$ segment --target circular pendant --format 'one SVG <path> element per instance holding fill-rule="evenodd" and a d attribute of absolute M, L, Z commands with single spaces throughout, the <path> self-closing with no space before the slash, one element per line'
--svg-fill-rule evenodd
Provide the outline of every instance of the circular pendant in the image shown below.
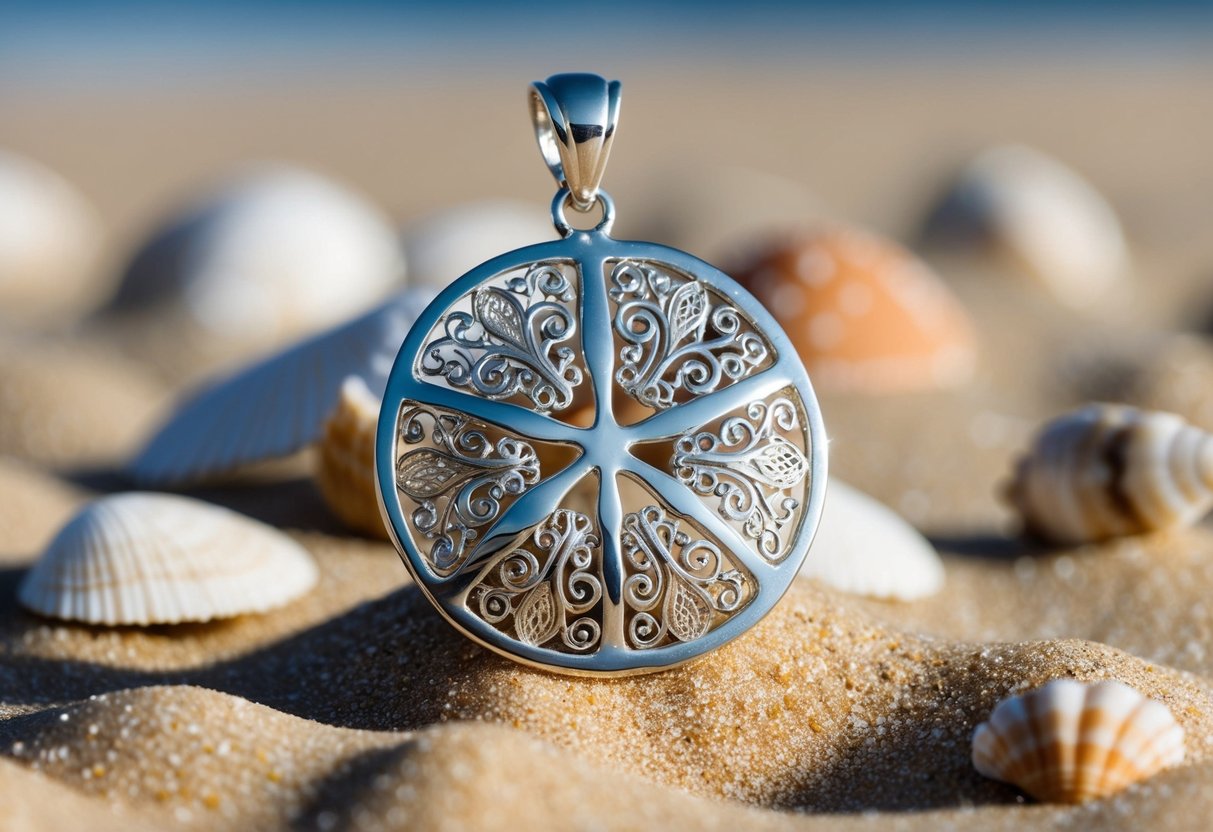
<path fill-rule="evenodd" d="M 534 86 L 532 108 L 543 156 L 561 185 L 552 210 L 563 239 L 502 254 L 457 279 L 420 315 L 401 348 L 387 383 L 376 439 L 376 469 L 385 524 L 419 586 L 448 620 L 469 637 L 513 659 L 553 670 L 589 674 L 628 674 L 668 668 L 720 646 L 758 622 L 785 593 L 806 555 L 822 509 L 826 479 L 826 443 L 820 413 L 806 372 L 777 324 L 748 293 L 708 263 L 667 246 L 612 240 L 613 203 L 598 187 L 618 113 L 619 85 L 588 75 L 565 75 Z M 601 204 L 603 220 L 591 230 L 576 230 L 566 222 L 566 207 L 582 210 Z"/>

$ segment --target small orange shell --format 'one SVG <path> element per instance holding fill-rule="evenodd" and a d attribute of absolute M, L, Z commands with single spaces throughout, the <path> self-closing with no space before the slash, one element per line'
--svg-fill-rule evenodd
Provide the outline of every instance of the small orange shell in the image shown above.
<path fill-rule="evenodd" d="M 769 309 L 788 335 L 817 385 L 829 389 L 884 393 L 945 387 L 964 383 L 972 376 L 976 355 L 974 329 L 964 308 L 935 274 L 921 261 L 893 242 L 853 228 L 831 227 L 803 232 L 768 243 L 731 274 Z"/>
<path fill-rule="evenodd" d="M 1112 795 L 1184 759 L 1184 732 L 1164 705 L 1117 681 L 1086 683 L 1065 679 L 1056 680 L 1026 694 L 1002 700 L 994 709 L 988 721 L 978 726 L 972 738 L 972 763 L 982 776 L 1014 784 L 1041 802 L 1076 803 Z"/>
<path fill-rule="evenodd" d="M 380 402 L 360 378 L 351 376 L 344 381 L 337 406 L 326 422 L 319 445 L 315 481 L 326 503 L 336 516 L 351 528 L 386 541 L 387 535 L 379 512 L 375 471 L 375 438 Z"/>

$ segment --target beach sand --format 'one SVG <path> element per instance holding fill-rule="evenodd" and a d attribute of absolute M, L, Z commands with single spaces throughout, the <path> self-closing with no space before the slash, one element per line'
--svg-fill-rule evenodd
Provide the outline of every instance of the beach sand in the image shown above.
<path fill-rule="evenodd" d="M 1062 66 L 960 74 L 924 67 L 896 72 L 847 64 L 784 75 L 761 96 L 746 96 L 754 78 L 646 73 L 627 79 L 627 111 L 607 180 L 620 210 L 620 234 L 690 244 L 697 230 L 645 211 L 678 191 L 678 175 L 719 164 L 757 167 L 802 185 L 827 212 L 907 239 L 945 169 L 984 143 L 1016 138 L 1045 148 L 1087 173 L 1122 211 L 1133 248 L 1135 275 L 1123 292 L 1087 315 L 1066 310 L 1024 280 L 984 261 L 933 258 L 976 320 L 982 351 L 976 379 L 961 389 L 877 398 L 821 392 L 834 474 L 885 502 L 927 533 L 946 558 L 947 584 L 940 594 L 911 604 L 867 601 L 801 579 L 760 625 L 712 655 L 662 674 L 606 681 L 557 676 L 519 666 L 467 642 L 423 598 L 390 546 L 344 532 L 313 489 L 307 453 L 237 482 L 189 491 L 285 529 L 316 556 L 322 574 L 316 591 L 277 612 L 206 624 L 106 629 L 59 623 L 20 611 L 14 593 L 25 568 L 59 526 L 89 497 L 129 487 L 118 470 L 188 383 L 249 356 L 163 347 L 163 332 L 149 340 L 87 322 L 49 334 L 10 320 L 0 344 L 0 825 L 7 829 L 907 829 L 1201 828 L 1213 810 L 1213 527 L 1056 550 L 1019 538 L 998 493 L 1039 422 L 1086 399 L 1107 363 L 1147 369 L 1154 355 L 1129 346 L 1194 324 L 1213 262 L 1213 171 L 1206 158 L 1213 113 L 1196 107 L 1213 79 L 1213 63 L 1133 71 Z M 250 156 L 283 156 L 343 177 L 404 221 L 466 198 L 507 195 L 546 202 L 550 195 L 521 104 L 521 80 L 494 78 L 482 86 L 457 79 L 440 88 L 381 80 L 170 95 L 157 89 L 95 98 L 7 95 L 0 144 L 38 157 L 76 181 L 109 221 L 112 265 L 180 192 Z M 979 777 L 969 762 L 969 737 L 999 699 L 1057 678 L 1118 679 L 1165 703 L 1186 731 L 1186 762 L 1116 797 L 1077 807 L 1033 805 L 1011 787 Z M 492 163 L 468 171 L 479 138 L 449 128 L 465 112 L 502 127 Z M 804 103 L 792 120 L 757 137 L 753 129 L 783 100 Z M 670 121 L 714 125 L 694 145 L 661 126 Z M 737 249 L 722 231 L 702 256 L 724 260 Z M 735 112 L 717 120 L 721 96 Z"/>

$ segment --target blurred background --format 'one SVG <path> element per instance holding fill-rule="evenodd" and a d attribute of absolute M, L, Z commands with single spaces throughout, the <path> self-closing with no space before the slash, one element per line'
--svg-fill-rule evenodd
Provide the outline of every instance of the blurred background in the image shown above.
<path fill-rule="evenodd" d="M 546 203 L 552 188 L 534 147 L 523 99 L 527 82 L 559 71 L 586 70 L 625 81 L 620 137 L 605 181 L 619 205 L 621 229 L 639 235 L 660 218 L 655 196 L 675 192 L 704 165 L 749 167 L 802 185 L 832 211 L 898 235 L 912 227 L 939 178 L 988 143 L 1018 140 L 1038 147 L 1079 168 L 1118 206 L 1132 229 L 1184 238 L 1208 227 L 1213 200 L 1213 4 L 1196 0 L 973 2 L 677 2 L 417 4 L 374 0 L 219 0 L 173 3 L 9 0 L 0 10 L 0 145 L 55 168 L 95 203 L 105 222 L 111 249 L 124 252 L 164 210 L 249 159 L 283 159 L 324 172 L 369 196 L 401 223 L 469 199 L 503 195 Z"/>

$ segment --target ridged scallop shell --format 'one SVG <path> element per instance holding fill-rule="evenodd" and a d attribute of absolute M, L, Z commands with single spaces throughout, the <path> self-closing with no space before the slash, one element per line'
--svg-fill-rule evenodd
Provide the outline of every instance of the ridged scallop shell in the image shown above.
<path fill-rule="evenodd" d="M 821 521 L 811 549 L 799 572 L 799 576 L 815 578 L 836 589 L 853 594 L 883 599 L 909 601 L 933 595 L 943 587 L 945 576 L 942 561 L 930 543 L 908 523 L 880 502 L 832 477 L 829 482 Z"/>
<path fill-rule="evenodd" d="M 1021 516 L 1027 531 L 1056 543 L 1079 543 L 1178 527 L 1195 523 L 1213 507 L 1213 437 L 1173 414 L 1108 404 L 1092 404 L 1045 424 L 1027 455 L 1020 460 L 1008 493 L 1009 501 Z"/>
<path fill-rule="evenodd" d="M 216 336 L 272 344 L 329 325 L 366 309 L 403 283 L 404 262 L 395 230 L 385 216 L 362 198 L 316 173 L 281 165 L 266 165 L 224 184 L 168 220 L 133 257 L 110 304 L 110 312 L 153 311 L 161 316 L 167 308 L 180 315 L 184 323 Z"/>
<path fill-rule="evenodd" d="M 381 396 L 393 361 L 408 330 L 432 297 L 426 290 L 409 290 L 359 318 L 310 338 L 282 352 L 258 362 L 228 378 L 203 389 L 186 399 L 151 439 L 129 468 L 140 483 L 163 484 L 196 481 L 227 473 L 243 465 L 290 454 L 319 439 L 325 419 L 337 398 L 344 380 L 351 375 L 361 378 L 373 394 Z"/>
<path fill-rule="evenodd" d="M 96 292 L 90 285 L 101 236 L 96 212 L 69 182 L 42 164 L 0 149 L 0 313 L 15 320 L 52 316 L 59 312 L 77 312 L 94 300 Z"/>
<path fill-rule="evenodd" d="M 923 233 L 926 242 L 967 247 L 984 247 L 1009 258 L 1062 302 L 1079 308 L 1097 302 L 1129 273 L 1128 251 L 1118 218 L 1112 208 L 1093 186 L 1064 164 L 1034 149 L 1014 144 L 987 149 L 966 166 L 926 220 Z"/>
<path fill-rule="evenodd" d="M 1004 699 L 995 707 L 988 721 L 978 726 L 972 738 L 972 764 L 985 777 L 1013 784 L 1042 802 L 1075 803 L 1110 796 L 1184 759 L 1184 732 L 1165 705 L 1145 697 L 1133 688 L 1115 681 L 1084 683 L 1072 680 L 1055 680 L 1029 693 Z"/>
<path fill-rule="evenodd" d="M 27 609 L 51 617 L 104 625 L 143 625 L 201 621 L 263 611 L 280 606 L 308 592 L 318 580 L 317 566 L 305 549 L 277 530 L 229 510 L 182 496 L 133 492 L 103 498 L 88 505 L 62 528 L 20 584 L 18 599 Z"/>
<path fill-rule="evenodd" d="M 964 307 L 926 264 L 892 242 L 857 229 L 833 225 L 780 237 L 760 245 L 729 272 L 763 304 L 783 327 L 817 385 L 825 389 L 883 393 L 953 386 L 968 381 L 976 364 L 975 330 Z"/>
<path fill-rule="evenodd" d="M 326 503 L 338 518 L 352 528 L 380 539 L 388 538 L 378 506 L 377 485 L 375 474 L 375 439 L 381 399 L 373 394 L 362 379 L 350 376 L 342 385 L 337 406 L 325 423 L 317 454 L 315 481 Z"/>
<path fill-rule="evenodd" d="M 440 290 L 475 266 L 505 252 L 557 238 L 550 213 L 535 204 L 503 199 L 470 202 L 419 220 L 405 229 L 404 240 L 410 285 Z"/>

